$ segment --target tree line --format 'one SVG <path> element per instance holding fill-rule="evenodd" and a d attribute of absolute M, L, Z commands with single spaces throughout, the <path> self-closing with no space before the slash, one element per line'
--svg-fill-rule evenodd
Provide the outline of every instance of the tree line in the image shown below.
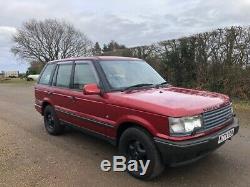
<path fill-rule="evenodd" d="M 40 67 L 36 63 L 45 64 L 49 61 L 62 58 L 66 58 L 74 56 L 103 55 L 113 55 L 120 56 L 137 57 L 145 60 L 149 63 L 165 78 L 173 85 L 200 89 L 204 89 L 224 93 L 234 97 L 248 99 L 250 98 L 250 64 L 249 60 L 250 54 L 250 27 L 233 27 L 215 30 L 210 32 L 200 33 L 187 37 L 159 42 L 148 46 L 141 46 L 129 48 L 113 40 L 101 48 L 98 42 L 94 44 L 85 34 L 79 31 L 69 24 L 55 20 L 50 20 L 40 21 L 32 20 L 23 24 L 23 27 L 19 29 L 17 33 L 13 38 L 15 44 L 12 49 L 12 52 L 19 57 L 31 62 L 31 67 Z"/>

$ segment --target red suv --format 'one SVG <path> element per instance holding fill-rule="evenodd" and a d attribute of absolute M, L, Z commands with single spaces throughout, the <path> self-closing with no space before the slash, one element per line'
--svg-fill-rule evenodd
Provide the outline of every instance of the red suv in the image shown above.
<path fill-rule="evenodd" d="M 95 57 L 75 58 L 53 61 L 46 64 L 35 87 L 35 109 L 44 116 L 45 128 L 49 134 L 56 135 L 61 134 L 66 124 L 98 136 L 119 147 L 120 154 L 125 156 L 129 160 L 141 160 L 145 162 L 150 159 L 150 164 L 145 175 L 141 176 L 138 171 L 127 171 L 132 175 L 138 178 L 145 179 L 151 179 L 160 174 L 163 170 L 165 165 L 175 166 L 192 162 L 199 159 L 220 146 L 238 132 L 239 126 L 238 121 L 233 113 L 232 104 L 229 97 L 221 94 L 182 88 L 172 86 L 161 77 L 149 64 L 142 60 L 134 58 L 120 57 Z"/>

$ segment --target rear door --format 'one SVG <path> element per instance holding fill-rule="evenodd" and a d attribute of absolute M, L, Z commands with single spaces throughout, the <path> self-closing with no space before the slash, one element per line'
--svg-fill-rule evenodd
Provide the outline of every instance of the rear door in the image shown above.
<path fill-rule="evenodd" d="M 35 101 L 35 105 L 36 109 L 40 112 L 42 112 L 42 105 L 44 101 L 46 101 L 50 103 L 52 102 L 50 96 L 51 91 L 52 93 L 51 84 L 53 74 L 56 64 L 48 64 L 44 69 L 42 73 L 41 72 L 41 77 L 39 78 L 38 83 L 35 87 L 35 96 L 36 100 Z"/>
<path fill-rule="evenodd" d="M 72 102 L 72 97 L 70 87 L 72 76 L 72 74 L 73 62 L 62 62 L 58 63 L 55 71 L 52 83 L 52 89 L 51 98 L 53 102 L 56 111 L 60 119 L 61 120 L 65 122 L 72 122 L 72 121 L 71 117 L 67 114 L 71 111 L 69 109 Z"/>

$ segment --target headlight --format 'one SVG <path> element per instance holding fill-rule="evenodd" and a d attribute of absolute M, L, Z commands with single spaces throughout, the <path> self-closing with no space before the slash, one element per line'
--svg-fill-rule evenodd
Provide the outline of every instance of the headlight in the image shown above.
<path fill-rule="evenodd" d="M 200 116 L 192 116 L 194 117 L 189 117 L 175 118 L 169 117 L 169 123 L 170 133 L 176 135 L 180 135 L 190 133 L 192 133 L 195 128 L 201 128 L 202 126 L 202 121 Z"/>

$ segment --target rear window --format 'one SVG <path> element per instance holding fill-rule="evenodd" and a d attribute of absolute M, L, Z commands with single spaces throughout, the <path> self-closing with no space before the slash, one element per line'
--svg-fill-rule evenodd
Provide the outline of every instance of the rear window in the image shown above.
<path fill-rule="evenodd" d="M 55 65 L 56 64 L 51 64 L 47 65 L 40 78 L 39 83 L 40 84 L 49 85 L 50 83 L 51 78 Z"/>

